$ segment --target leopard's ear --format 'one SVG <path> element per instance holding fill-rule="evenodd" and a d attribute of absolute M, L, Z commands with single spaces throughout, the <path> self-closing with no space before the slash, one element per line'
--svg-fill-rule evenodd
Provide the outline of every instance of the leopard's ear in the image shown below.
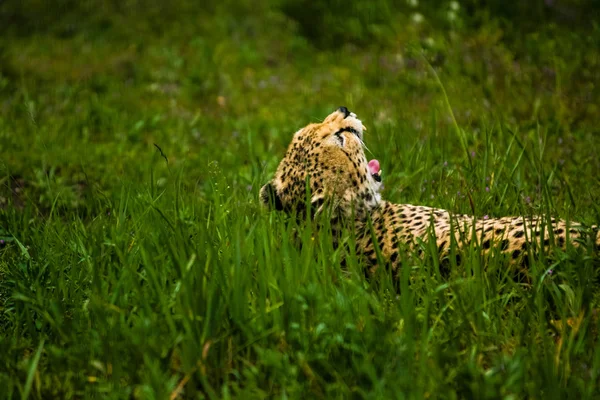
<path fill-rule="evenodd" d="M 280 197 L 277 193 L 272 181 L 266 184 L 261 188 L 259 196 L 262 205 L 270 209 L 274 209 L 280 211 L 284 209 L 283 204 Z"/>

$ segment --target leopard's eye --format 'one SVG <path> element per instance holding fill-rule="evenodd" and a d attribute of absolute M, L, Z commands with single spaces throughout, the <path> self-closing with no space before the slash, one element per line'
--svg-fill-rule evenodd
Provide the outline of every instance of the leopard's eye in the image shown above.
<path fill-rule="evenodd" d="M 343 132 L 348 132 L 352 133 L 357 136 L 360 137 L 360 135 L 358 131 L 352 127 L 346 127 L 339 129 L 336 133 L 336 135 L 340 134 Z"/>

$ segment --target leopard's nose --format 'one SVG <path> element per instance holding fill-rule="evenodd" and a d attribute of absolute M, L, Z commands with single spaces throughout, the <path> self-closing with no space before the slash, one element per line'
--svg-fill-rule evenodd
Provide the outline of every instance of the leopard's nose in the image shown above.
<path fill-rule="evenodd" d="M 346 118 L 351 114 L 349 110 L 344 106 L 340 106 L 342 107 L 339 107 L 338 111 L 344 114 L 344 118 Z"/>

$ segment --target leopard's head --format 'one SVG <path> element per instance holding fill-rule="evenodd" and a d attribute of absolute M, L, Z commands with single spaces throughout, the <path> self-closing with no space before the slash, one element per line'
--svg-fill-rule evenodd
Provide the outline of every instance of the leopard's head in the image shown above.
<path fill-rule="evenodd" d="M 280 163 L 273 179 L 261 188 L 260 199 L 263 204 L 285 211 L 304 210 L 309 198 L 313 212 L 321 212 L 326 204 L 332 205 L 336 214 L 348 216 L 352 213 L 363 214 L 378 206 L 381 201 L 381 180 L 378 160 L 367 161 L 364 150 L 363 135 L 365 128 L 357 116 L 345 107 L 341 107 L 320 122 L 308 125 L 296 132 L 283 159 Z"/>

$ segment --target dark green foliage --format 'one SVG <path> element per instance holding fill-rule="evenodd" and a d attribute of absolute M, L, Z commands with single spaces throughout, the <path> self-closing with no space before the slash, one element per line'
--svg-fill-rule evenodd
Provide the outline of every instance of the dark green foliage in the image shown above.
<path fill-rule="evenodd" d="M 392 1 L 386 0 L 375 0 L 367 2 L 338 0 L 322 1 L 285 0 L 282 4 L 281 10 L 299 25 L 300 33 L 316 45 L 331 48 L 340 47 L 348 43 L 363 44 L 376 40 L 386 42 L 386 35 L 389 39 L 393 32 L 390 23 L 390 14 L 396 11 Z"/>
<path fill-rule="evenodd" d="M 386 198 L 396 202 L 431 205 L 480 216 L 547 213 L 588 224 L 600 223 L 599 98 L 599 31 L 593 2 L 524 2 L 503 8 L 501 2 L 423 3 L 400 2 L 194 1 L 0 1 L 0 267 L 0 398 L 168 398 L 180 392 L 181 398 L 592 398 L 597 397 L 600 366 L 596 313 L 599 259 L 590 246 L 530 258 L 530 285 L 520 283 L 501 256 L 483 260 L 477 247 L 466 248 L 459 263 L 439 264 L 435 247 L 422 245 L 423 259 L 407 252 L 396 281 L 383 267 L 368 281 L 353 248 L 352 232 L 341 233 L 345 246 L 333 249 L 328 221 L 306 222 L 260 208 L 258 189 L 270 179 L 294 131 L 344 104 L 365 122 L 368 156 L 381 160 Z M 558 18 L 563 6 L 577 10 L 577 27 Z"/>

